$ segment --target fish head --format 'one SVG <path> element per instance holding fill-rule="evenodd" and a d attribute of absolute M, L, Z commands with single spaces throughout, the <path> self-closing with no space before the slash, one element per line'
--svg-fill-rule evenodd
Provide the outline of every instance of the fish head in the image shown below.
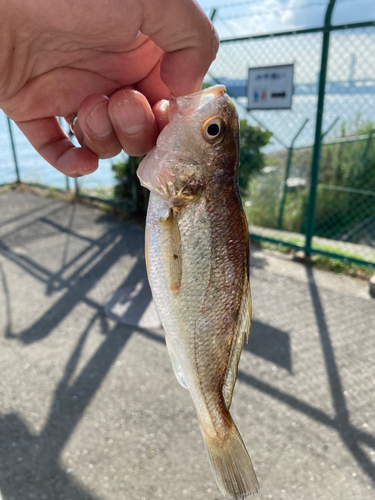
<path fill-rule="evenodd" d="M 142 185 L 167 200 L 170 206 L 183 206 L 194 201 L 205 189 L 219 185 L 222 189 L 225 184 L 235 185 L 237 176 L 239 149 L 239 127 L 237 111 L 233 103 L 227 94 L 224 86 L 217 85 L 184 97 L 170 97 L 170 108 L 169 123 L 159 135 L 156 145 L 143 160 L 138 169 L 137 174 Z"/>

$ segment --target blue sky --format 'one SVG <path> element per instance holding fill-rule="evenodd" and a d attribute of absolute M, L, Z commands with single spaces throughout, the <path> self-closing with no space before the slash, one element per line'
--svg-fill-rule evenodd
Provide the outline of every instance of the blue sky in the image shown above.
<path fill-rule="evenodd" d="M 225 38 L 258 33 L 263 33 L 293 29 L 319 26 L 323 23 L 325 8 L 328 0 L 198 0 L 197 1 L 209 15 L 214 6 L 218 11 L 214 22 L 221 38 Z M 375 20 L 375 0 L 337 0 L 332 23 L 337 24 Z"/>

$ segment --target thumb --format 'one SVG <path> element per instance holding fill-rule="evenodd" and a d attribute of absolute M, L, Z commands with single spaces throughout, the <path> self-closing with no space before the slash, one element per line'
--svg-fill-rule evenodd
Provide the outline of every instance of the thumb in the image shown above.
<path fill-rule="evenodd" d="M 200 90 L 203 79 L 210 65 L 215 58 L 219 47 L 219 41 L 218 36 L 212 24 L 197 3 L 193 0 L 144 0 L 144 11 L 143 22 L 140 30 L 151 38 L 165 53 L 162 59 L 160 77 L 174 95 L 186 95 Z"/>

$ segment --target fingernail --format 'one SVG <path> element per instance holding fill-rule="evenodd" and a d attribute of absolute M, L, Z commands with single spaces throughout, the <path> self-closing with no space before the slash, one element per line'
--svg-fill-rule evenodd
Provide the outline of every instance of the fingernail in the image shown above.
<path fill-rule="evenodd" d="M 103 102 L 95 106 L 87 118 L 87 124 L 93 135 L 100 138 L 108 136 L 112 132 L 113 128 L 107 112 L 107 103 Z"/>
<path fill-rule="evenodd" d="M 165 126 L 169 123 L 169 101 L 165 100 L 160 100 L 152 109 L 155 115 L 159 130 L 160 131 L 162 131 Z"/>
<path fill-rule="evenodd" d="M 127 100 L 122 100 L 117 103 L 114 107 L 114 117 L 118 125 L 125 134 L 129 135 L 133 135 L 138 133 L 145 129 L 147 122 L 146 114 L 140 105 L 137 105 Z"/>

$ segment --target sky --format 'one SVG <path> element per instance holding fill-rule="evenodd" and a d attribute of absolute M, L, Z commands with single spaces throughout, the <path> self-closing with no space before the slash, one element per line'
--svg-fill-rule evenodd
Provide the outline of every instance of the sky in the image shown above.
<path fill-rule="evenodd" d="M 327 0 L 197 0 L 209 16 L 214 7 L 217 11 L 214 21 L 215 26 L 221 39 L 255 34 L 321 26 L 323 22 Z M 333 24 L 341 24 L 375 20 L 375 0 L 337 0 L 333 16 Z"/>

